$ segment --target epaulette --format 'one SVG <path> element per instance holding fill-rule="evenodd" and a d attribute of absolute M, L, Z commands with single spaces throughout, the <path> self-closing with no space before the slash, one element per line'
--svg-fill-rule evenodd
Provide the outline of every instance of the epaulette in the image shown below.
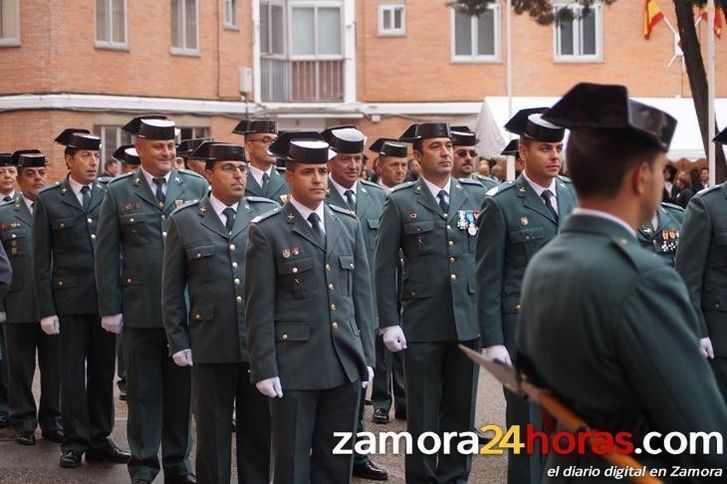
<path fill-rule="evenodd" d="M 104 185 L 109 183 L 110 181 L 114 179 L 114 177 L 98 177 L 96 180 L 97 183 L 102 184 Z"/>
<path fill-rule="evenodd" d="M 185 202 L 179 207 L 174 210 L 173 210 L 171 214 L 173 215 L 187 208 L 198 205 L 199 203 L 199 199 L 196 199 L 188 201 Z"/>
<path fill-rule="evenodd" d="M 512 181 L 507 181 L 500 184 L 492 188 L 486 192 L 486 196 L 494 196 L 498 194 L 502 193 L 508 189 L 515 186 L 514 181 L 510 180 Z"/>
<path fill-rule="evenodd" d="M 254 196 L 245 196 L 245 200 L 249 202 L 258 203 L 268 203 L 278 205 L 277 202 L 274 201 L 270 199 L 264 197 Z"/>
<path fill-rule="evenodd" d="M 177 170 L 177 171 L 186 175 L 199 178 L 206 181 L 206 179 L 198 173 L 192 170 L 190 170 L 185 168 L 181 168 Z"/>
<path fill-rule="evenodd" d="M 61 185 L 61 181 L 57 181 L 55 182 L 42 188 L 38 193 L 42 193 L 46 192 L 59 188 Z"/>
<path fill-rule="evenodd" d="M 711 186 L 698 191 L 695 195 L 696 196 L 703 196 L 714 191 L 722 188 L 724 184 L 716 184 L 718 185 Z"/>
<path fill-rule="evenodd" d="M 351 211 L 347 209 L 340 207 L 336 205 L 328 204 L 328 207 L 337 212 L 345 214 L 350 216 L 354 218 L 357 218 L 354 212 Z"/>
<path fill-rule="evenodd" d="M 558 175 L 556 178 L 561 181 L 567 183 L 572 184 L 572 180 L 571 179 L 567 177 L 562 175 Z"/>
<path fill-rule="evenodd" d="M 391 192 L 395 192 L 412 186 L 416 183 L 413 181 L 408 181 L 410 182 L 405 182 L 397 185 L 392 188 L 391 187 Z"/>
<path fill-rule="evenodd" d="M 469 178 L 460 178 L 456 180 L 461 184 L 470 185 L 474 185 L 479 187 L 483 187 L 479 181 Z"/>
<path fill-rule="evenodd" d="M 667 202 L 662 202 L 661 205 L 665 208 L 678 211 L 680 212 L 684 212 L 685 210 L 684 208 L 678 205 Z"/>
<path fill-rule="evenodd" d="M 276 208 L 255 217 L 251 220 L 251 223 L 258 223 L 280 212 L 281 208 L 280 207 L 276 207 Z"/>
<path fill-rule="evenodd" d="M 383 187 L 375 183 L 365 180 L 359 180 L 359 184 L 360 183 L 368 188 L 372 188 L 384 191 Z"/>
<path fill-rule="evenodd" d="M 136 173 L 134 172 L 130 172 L 123 174 L 116 177 L 112 179 L 107 182 L 107 185 L 114 184 L 122 180 L 124 180 L 130 177 Z"/>

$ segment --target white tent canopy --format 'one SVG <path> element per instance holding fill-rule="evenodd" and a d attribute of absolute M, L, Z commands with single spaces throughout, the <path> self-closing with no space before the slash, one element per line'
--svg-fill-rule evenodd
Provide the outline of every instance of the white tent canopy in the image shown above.
<path fill-rule="evenodd" d="M 658 108 L 674 116 L 678 121 L 677 128 L 672 141 L 668 157 L 673 161 L 685 158 L 694 161 L 706 157 L 702 143 L 692 98 L 634 98 L 638 101 Z M 479 150 L 482 155 L 490 157 L 498 156 L 506 143 L 513 136 L 506 132 L 503 127 L 508 120 L 508 97 L 486 97 L 483 102 L 476 126 L 476 131 L 480 140 Z M 555 97 L 512 97 L 512 114 L 521 109 L 544 106 L 548 107 L 553 105 L 559 98 Z M 715 99 L 715 109 L 718 126 L 723 129 L 727 123 L 727 98 Z"/>

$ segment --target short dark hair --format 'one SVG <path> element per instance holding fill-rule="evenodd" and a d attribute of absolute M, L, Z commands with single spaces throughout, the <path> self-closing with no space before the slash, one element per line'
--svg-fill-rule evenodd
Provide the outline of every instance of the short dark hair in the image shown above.
<path fill-rule="evenodd" d="M 64 158 L 65 156 L 69 156 L 73 157 L 79 150 L 76 148 L 71 147 L 67 146 L 64 151 Z"/>
<path fill-rule="evenodd" d="M 643 136 L 629 130 L 619 129 L 595 129 L 587 128 L 572 131 L 566 147 L 566 158 L 570 177 L 579 196 L 602 196 L 609 197 L 617 194 L 628 171 L 642 161 L 652 165 L 662 150 Z"/>
<path fill-rule="evenodd" d="M 702 169 L 701 167 L 700 174 L 702 171 L 706 171 L 709 172 L 709 168 L 707 167 L 703 167 Z"/>
<path fill-rule="evenodd" d="M 205 163 L 205 170 L 214 171 L 214 167 L 216 160 L 206 160 Z M 185 167 L 186 165 L 186 159 L 185 161 Z"/>

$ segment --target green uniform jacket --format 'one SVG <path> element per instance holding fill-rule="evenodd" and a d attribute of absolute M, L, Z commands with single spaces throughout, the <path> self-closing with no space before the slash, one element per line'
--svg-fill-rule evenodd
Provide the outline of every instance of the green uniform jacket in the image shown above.
<path fill-rule="evenodd" d="M 200 199 L 205 194 L 207 183 L 201 176 L 189 171 L 171 171 L 164 206 L 160 207 L 140 169 L 135 172 L 118 177 L 108 183 L 108 194 L 103 203 L 99 224 L 96 275 L 99 292 L 98 302 L 101 316 L 123 313 L 124 325 L 128 327 L 145 328 L 161 328 L 161 286 L 164 239 L 167 234 L 168 220 L 172 211 L 189 201 Z"/>
<path fill-rule="evenodd" d="M 695 332 L 696 315 L 689 301 L 685 286 L 673 269 L 640 246 L 634 234 L 615 222 L 589 215 L 573 215 L 566 220 L 559 235 L 534 257 L 527 269 L 523 286 L 522 307 L 517 335 L 517 345 L 523 359 L 539 379 L 587 422 L 602 431 L 614 429 L 633 431 L 635 418 L 645 419 L 649 429 L 661 432 L 724 431 L 727 427 L 727 410 L 707 361 L 700 353 Z M 575 452 L 567 456 L 549 455 L 548 466 L 577 464 L 581 469 L 593 464 L 602 468 L 612 465 L 594 455 L 577 456 Z M 669 458 L 680 464 L 726 467 L 725 455 L 691 456 L 685 452 Z M 561 474 L 561 478 L 548 482 L 571 482 Z M 643 455 L 635 458 L 649 460 Z"/>
<path fill-rule="evenodd" d="M 488 191 L 495 187 L 499 185 L 496 181 L 490 178 L 477 174 L 472 177 L 475 181 L 477 181 L 484 187 L 486 191 Z"/>
<path fill-rule="evenodd" d="M 22 196 L 18 193 L 14 201 L 3 204 L 0 208 L 0 226 L 2 238 L 2 243 L 12 268 L 13 277 L 3 304 L 7 323 L 35 323 L 39 321 L 33 281 L 32 262 L 32 238 L 33 216 L 29 211 Z"/>
<path fill-rule="evenodd" d="M 279 376 L 283 389 L 304 390 L 318 390 L 336 387 L 348 382 L 368 379 L 367 365 L 374 367 L 373 314 L 370 276 L 361 227 L 354 215 L 345 209 L 325 204 L 325 245 L 319 241 L 309 225 L 291 204 L 254 219 L 250 227 L 245 276 L 245 300 L 251 302 L 245 307 L 252 382 Z"/>
<path fill-rule="evenodd" d="M 253 196 L 267 198 L 279 203 L 285 203 L 287 199 L 286 195 L 290 193 L 289 187 L 283 176 L 279 174 L 277 169 L 273 166 L 268 184 L 264 192 L 261 187 L 252 175 L 248 172 L 246 188 L 246 196 Z"/>
<path fill-rule="evenodd" d="M 34 211 L 33 234 L 33 270 L 39 318 L 55 315 L 98 314 L 96 282 L 94 276 L 94 251 L 97 245 L 97 228 L 99 212 L 107 185 L 99 180 L 93 186 L 88 210 L 84 210 L 72 189 L 67 178 L 62 182 L 57 182 L 39 192 Z"/>
<path fill-rule="evenodd" d="M 518 313 L 520 309 L 520 295 L 522 282 L 526 267 L 534 254 L 555 237 L 559 226 L 576 206 L 575 193 L 569 180 L 559 176 L 556 180 L 558 211 L 557 220 L 522 175 L 513 182 L 507 182 L 490 191 L 485 199 L 479 221 L 480 232 L 477 249 L 477 316 L 482 329 L 484 347 L 504 344 L 512 355 Z"/>
<path fill-rule="evenodd" d="M 684 209 L 680 206 L 669 203 L 663 202 L 657 210 L 658 216 L 658 227 L 652 227 L 650 223 L 640 226 L 638 233 L 638 239 L 642 247 L 653 252 L 664 259 L 671 267 L 674 267 L 675 261 L 680 235 L 680 230 L 684 217 Z"/>
<path fill-rule="evenodd" d="M 699 317 L 699 337 L 710 336 L 716 356 L 727 357 L 727 187 L 724 183 L 698 193 L 691 199 L 686 210 L 676 257 L 676 269 L 682 277 L 687 287 L 691 301 Z"/>
<path fill-rule="evenodd" d="M 470 234 L 467 229 L 474 226 L 481 200 L 482 186 L 475 181 L 451 179 L 448 214 L 446 218 L 422 177 L 416 181 L 399 185 L 392 190 L 384 205 L 375 254 L 375 288 L 377 292 L 379 323 L 381 328 L 399 324 L 398 293 L 392 289 L 398 286 L 397 267 L 400 261 L 400 248 L 404 258 L 401 290 L 403 330 L 408 341 L 420 342 L 467 341 L 477 338 L 480 334 L 475 312 L 475 298 L 474 259 L 477 233 Z"/>
<path fill-rule="evenodd" d="M 244 259 L 250 222 L 252 218 L 278 206 L 274 201 L 257 197 L 247 197 L 239 202 L 232 233 L 228 232 L 205 195 L 199 202 L 192 202 L 177 210 L 171 215 L 164 253 L 162 301 L 163 317 L 171 354 L 191 348 L 195 364 L 248 362 L 244 314 Z M 185 288 L 189 291 L 189 314 L 185 300 Z"/>

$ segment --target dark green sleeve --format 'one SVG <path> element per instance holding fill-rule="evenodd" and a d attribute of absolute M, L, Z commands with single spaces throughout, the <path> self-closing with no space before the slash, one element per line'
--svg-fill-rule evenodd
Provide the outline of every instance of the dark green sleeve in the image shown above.
<path fill-rule="evenodd" d="M 707 326 L 702 312 L 701 297 L 703 286 L 704 271 L 706 266 L 710 243 L 712 229 L 710 216 L 702 197 L 693 197 L 689 203 L 680 232 L 680 238 L 676 257 L 675 268 L 682 278 L 687 288 L 690 300 L 698 316 L 698 329 L 700 338 L 708 336 Z"/>
<path fill-rule="evenodd" d="M 354 295 L 355 319 L 361 333 L 362 343 L 367 363 L 368 366 L 375 367 L 375 356 L 374 343 L 375 321 L 372 294 L 371 280 L 361 223 L 355 222 L 356 236 L 356 244 L 354 256 L 354 263 L 355 269 L 353 272 L 354 279 L 353 283 Z"/>
<path fill-rule="evenodd" d="M 620 324 L 616 329 L 616 340 L 618 356 L 624 367 L 625 372 L 656 430 L 663 433 L 672 431 L 683 432 L 703 431 L 723 433 L 727 427 L 727 409 L 719 391 L 711 369 L 698 348 L 698 341 L 693 329 L 696 317 L 688 300 L 684 287 L 671 268 L 664 265 L 642 275 L 623 307 Z M 675 457 L 682 465 L 718 467 L 725 467 L 727 463 L 726 455 L 690 455 L 686 452 Z"/>
<path fill-rule="evenodd" d="M 498 204 L 493 197 L 486 197 L 483 206 L 478 222 L 479 226 L 476 254 L 476 292 L 477 314 L 482 338 L 483 348 L 495 345 L 504 345 L 505 341 L 502 319 L 501 294 L 507 236 L 506 222 Z"/>
<path fill-rule="evenodd" d="M 4 311 L 4 300 L 8 292 L 13 276 L 13 271 L 6 252 L 4 246 L 0 243 L 0 300 L 2 300 L 3 309 Z"/>
<path fill-rule="evenodd" d="M 252 224 L 249 229 L 248 242 L 245 264 L 245 299 L 247 303 L 245 307 L 245 317 L 247 334 L 248 350 L 250 358 L 251 381 L 255 383 L 279 375 L 276 358 L 275 339 L 275 324 L 274 317 L 276 293 L 276 278 L 277 272 L 273 250 L 263 232 L 256 225 Z"/>
<path fill-rule="evenodd" d="M 376 300 L 378 313 L 379 327 L 384 328 L 401 324 L 398 306 L 399 291 L 392 290 L 398 287 L 397 269 L 400 264 L 401 230 L 401 220 L 399 212 L 393 197 L 389 196 L 386 200 L 380 220 L 380 225 L 377 237 L 374 255 L 374 288 L 376 292 Z"/>
<path fill-rule="evenodd" d="M 37 198 L 34 211 L 33 234 L 33 278 L 38 307 L 38 315 L 39 319 L 57 314 L 52 291 L 52 236 L 49 218 L 42 197 Z"/>
<path fill-rule="evenodd" d="M 165 246 L 163 260 L 162 289 L 162 316 L 171 355 L 183 350 L 191 348 L 188 326 L 185 298 L 185 289 L 187 285 L 185 252 L 183 246 L 183 235 L 177 222 L 176 218 L 173 214 L 170 219 Z"/>
<path fill-rule="evenodd" d="M 96 279 L 99 302 L 100 317 L 119 314 L 123 312 L 122 300 L 120 283 L 121 277 L 121 236 L 117 214 L 117 203 L 113 191 L 109 188 L 102 204 L 97 233 L 96 266 Z"/>

